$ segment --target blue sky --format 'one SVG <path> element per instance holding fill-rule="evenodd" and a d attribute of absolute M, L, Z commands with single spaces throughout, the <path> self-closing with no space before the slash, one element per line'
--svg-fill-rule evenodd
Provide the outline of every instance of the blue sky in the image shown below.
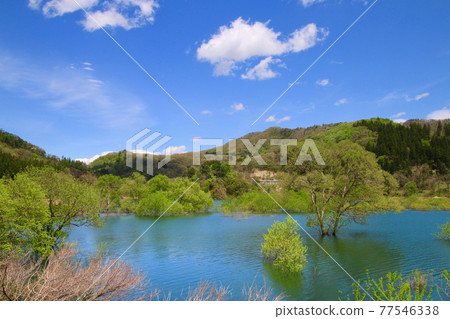
<path fill-rule="evenodd" d="M 0 127 L 44 148 L 48 153 L 75 158 L 88 158 L 106 151 L 124 150 L 126 140 L 142 129 L 148 128 L 173 137 L 170 144 L 175 151 L 191 151 L 193 137 L 234 139 L 252 131 L 260 131 L 274 125 L 291 128 L 354 120 L 379 116 L 400 121 L 413 118 L 448 118 L 450 113 L 449 69 L 450 65 L 450 20 L 450 2 L 419 0 L 380 0 L 268 111 L 252 126 L 261 113 L 295 81 L 373 2 L 360 0 L 331 0 L 213 1 L 189 0 L 177 1 L 155 0 L 76 0 L 83 10 L 72 0 L 23 0 L 0 2 Z M 168 92 L 196 119 L 198 125 L 151 79 L 125 53 L 100 27 L 104 28 Z"/>

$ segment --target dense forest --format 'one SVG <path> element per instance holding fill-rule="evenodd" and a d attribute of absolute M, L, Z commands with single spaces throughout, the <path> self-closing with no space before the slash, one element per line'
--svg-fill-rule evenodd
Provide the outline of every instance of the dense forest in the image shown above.
<path fill-rule="evenodd" d="M 430 125 L 436 123 L 421 122 L 413 122 L 408 125 L 403 125 L 380 119 L 374 120 L 363 120 L 353 124 L 356 126 L 364 126 L 377 134 L 377 138 L 366 145 L 366 149 L 374 153 L 378 156 L 380 165 L 387 171 L 394 173 L 401 170 L 405 170 L 411 174 L 411 167 L 424 164 L 427 164 L 439 174 L 446 174 L 449 166 L 450 168 L 450 150 L 449 146 L 450 128 L 450 122 L 443 123 L 437 120 L 437 126 L 432 130 Z"/>

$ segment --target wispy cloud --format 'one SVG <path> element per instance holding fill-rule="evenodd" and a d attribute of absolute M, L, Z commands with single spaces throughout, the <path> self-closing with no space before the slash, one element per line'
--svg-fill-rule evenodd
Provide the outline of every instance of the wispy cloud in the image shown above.
<path fill-rule="evenodd" d="M 275 119 L 277 118 L 273 115 L 269 116 L 265 121 L 266 122 L 277 122 L 275 123 L 280 124 L 282 122 L 291 120 L 291 116 L 286 116 L 280 119 Z"/>
<path fill-rule="evenodd" d="M 445 107 L 444 108 L 437 110 L 434 111 L 427 115 L 427 119 L 442 120 L 446 119 L 450 119 L 450 110 Z"/>
<path fill-rule="evenodd" d="M 208 110 L 205 110 L 201 111 L 201 114 L 204 115 L 211 115 L 212 113 L 212 111 Z"/>
<path fill-rule="evenodd" d="M 379 100 L 378 99 L 378 103 L 384 103 L 388 102 L 392 100 L 401 99 L 403 99 L 408 102 L 414 101 L 418 101 L 430 95 L 431 94 L 427 92 L 425 93 L 419 94 L 411 98 L 407 95 L 407 94 L 396 91 L 392 91 L 387 94 Z"/>
<path fill-rule="evenodd" d="M 413 101 L 418 101 L 430 95 L 430 93 L 426 92 L 428 93 L 419 94 L 414 97 L 410 98 L 406 95 L 405 97 L 406 101 L 410 102 Z"/>
<path fill-rule="evenodd" d="M 197 59 L 201 61 L 206 61 L 214 65 L 214 75 L 221 76 L 233 75 L 235 71 L 241 68 L 243 63 L 253 58 L 258 58 L 265 57 L 259 63 L 254 71 L 250 71 L 243 75 L 242 78 L 249 79 L 266 79 L 276 76 L 274 72 L 268 69 L 268 65 L 278 60 L 266 59 L 269 57 L 278 56 L 290 53 L 295 53 L 303 51 L 315 46 L 319 42 L 324 40 L 329 33 L 326 29 L 317 27 L 313 22 L 293 32 L 285 39 L 281 39 L 281 34 L 268 27 L 269 22 L 256 22 L 252 23 L 239 17 L 228 25 L 221 26 L 216 34 L 212 35 L 208 41 L 204 41 L 197 50 Z"/>
<path fill-rule="evenodd" d="M 149 23 L 153 22 L 156 11 L 159 6 L 157 0 L 77 0 L 76 2 L 73 0 L 29 0 L 29 8 L 41 11 L 45 17 L 52 18 L 80 11 L 84 16 L 84 20 L 80 21 L 86 31 L 94 31 L 104 27 L 112 27 L 110 28 L 120 27 L 126 30 L 144 26 Z M 84 11 L 88 12 L 87 15 Z"/>
<path fill-rule="evenodd" d="M 265 121 L 266 122 L 275 122 L 276 120 L 275 116 L 273 115 L 269 116 Z"/>
<path fill-rule="evenodd" d="M 318 3 L 324 2 L 326 0 L 301 0 L 301 2 L 304 7 L 308 7 Z"/>
<path fill-rule="evenodd" d="M 326 86 L 330 84 L 329 79 L 322 79 L 324 80 L 320 80 L 316 81 L 316 84 L 320 86 Z"/>
<path fill-rule="evenodd" d="M 95 72 L 88 72 L 74 66 L 68 67 L 48 67 L 33 63 L 0 53 L 0 87 L 15 92 L 20 96 L 25 98 L 39 100 L 55 111 L 62 112 L 69 116 L 82 117 L 89 121 L 93 121 L 102 126 L 115 127 L 123 127 L 135 123 L 142 117 L 142 113 L 145 107 L 136 97 L 118 88 L 105 85 L 103 81 L 93 76 Z"/>
<path fill-rule="evenodd" d="M 400 112 L 396 114 L 390 116 L 390 118 L 398 118 L 402 116 L 406 115 L 406 112 Z"/>
<path fill-rule="evenodd" d="M 349 103 L 348 102 L 348 99 L 347 98 L 343 98 L 339 100 L 334 103 L 335 106 L 339 106 L 345 104 Z"/>
<path fill-rule="evenodd" d="M 243 103 L 234 103 L 234 104 L 230 106 L 230 107 L 232 111 L 227 114 L 233 114 L 237 112 L 244 111 L 245 109 L 245 105 L 244 107 Z"/>
<path fill-rule="evenodd" d="M 314 105 L 312 105 L 309 107 L 304 108 L 302 111 L 303 112 L 305 112 L 313 110 L 317 107 L 313 104 Z"/>
<path fill-rule="evenodd" d="M 286 116 L 282 118 L 278 120 L 277 119 L 277 124 L 280 124 L 282 122 L 291 120 L 291 116 Z"/>

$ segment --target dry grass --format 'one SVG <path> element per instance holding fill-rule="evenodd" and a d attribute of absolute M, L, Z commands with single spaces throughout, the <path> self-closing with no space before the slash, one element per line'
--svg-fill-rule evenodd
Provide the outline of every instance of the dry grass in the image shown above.
<path fill-rule="evenodd" d="M 135 270 L 129 265 L 122 261 L 114 261 L 99 254 L 89 257 L 87 261 L 77 257 L 78 252 L 73 245 L 64 247 L 49 257 L 46 261 L 40 260 L 34 261 L 28 256 L 23 257 L 11 256 L 0 261 L 0 281 L 1 287 L 0 300 L 46 301 L 93 300 L 104 300 L 123 299 L 130 296 L 141 295 L 145 290 L 146 284 L 143 273 Z"/>
<path fill-rule="evenodd" d="M 217 284 L 206 281 L 200 283 L 197 287 L 193 289 L 189 288 L 187 296 L 186 301 L 220 301 L 224 300 L 227 296 L 231 295 L 231 290 L 227 287 L 221 286 L 215 286 Z"/>
<path fill-rule="evenodd" d="M 242 293 L 242 294 L 246 299 L 248 301 L 280 301 L 284 299 L 286 297 L 282 294 L 280 294 L 276 296 L 274 296 L 273 291 L 270 287 L 268 287 L 266 282 L 264 282 L 264 285 L 260 287 L 256 286 L 253 282 L 251 286 L 244 286 Z"/>
<path fill-rule="evenodd" d="M 136 270 L 131 266 L 120 260 L 116 261 L 105 257 L 100 253 L 85 259 L 80 258 L 78 250 L 72 245 L 68 245 L 61 248 L 58 252 L 53 254 L 46 260 L 33 260 L 30 255 L 22 256 L 10 256 L 6 258 L 0 259 L 0 300 L 21 301 L 68 301 L 79 300 L 92 301 L 115 300 L 173 300 L 171 292 L 164 296 L 160 291 L 154 290 L 149 292 L 148 284 L 143 273 Z M 180 299 L 188 301 L 222 301 L 228 299 L 232 294 L 231 288 L 212 282 L 204 281 L 194 288 L 189 287 L 186 296 Z M 244 300 L 255 301 L 282 300 L 283 294 L 273 297 L 273 291 L 264 283 L 263 287 L 258 287 L 253 283 L 249 286 L 244 286 L 242 293 Z"/>

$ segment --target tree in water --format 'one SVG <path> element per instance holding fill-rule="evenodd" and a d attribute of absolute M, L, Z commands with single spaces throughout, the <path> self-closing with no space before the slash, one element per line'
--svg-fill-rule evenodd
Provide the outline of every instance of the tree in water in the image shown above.
<path fill-rule="evenodd" d="M 306 257 L 308 248 L 302 243 L 302 239 L 298 233 L 298 227 L 295 221 L 288 217 L 284 222 L 276 221 L 268 231 L 268 233 L 263 235 L 264 239 L 261 251 L 264 257 L 272 262 L 275 267 L 286 273 L 297 273 L 304 269 L 307 262 Z"/>
<path fill-rule="evenodd" d="M 358 144 L 348 141 L 343 141 L 333 145 L 322 145 L 322 154 L 326 165 L 319 165 L 311 161 L 303 165 L 303 174 L 299 176 L 293 188 L 297 190 L 306 190 L 309 194 L 313 208 L 313 212 L 309 217 L 308 226 L 317 228 L 321 235 L 336 235 L 340 228 L 352 222 L 364 223 L 369 215 L 384 209 L 382 205 L 386 188 L 393 183 L 387 183 L 387 173 L 382 171 L 374 154 L 365 150 Z"/>

